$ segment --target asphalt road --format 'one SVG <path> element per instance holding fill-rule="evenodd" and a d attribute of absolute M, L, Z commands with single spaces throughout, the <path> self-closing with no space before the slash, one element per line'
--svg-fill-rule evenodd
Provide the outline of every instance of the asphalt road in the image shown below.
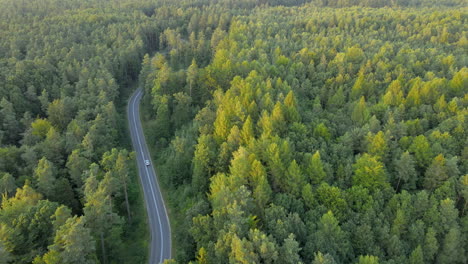
<path fill-rule="evenodd" d="M 129 101 L 127 110 L 130 133 L 134 150 L 135 149 L 140 179 L 143 189 L 151 235 L 149 262 L 151 264 L 163 263 L 167 259 L 171 259 L 171 231 L 167 212 L 158 183 L 150 154 L 147 147 L 140 119 L 139 107 L 141 98 L 143 93 L 140 87 L 134 93 Z M 150 164 L 146 167 L 145 160 L 149 160 Z"/>

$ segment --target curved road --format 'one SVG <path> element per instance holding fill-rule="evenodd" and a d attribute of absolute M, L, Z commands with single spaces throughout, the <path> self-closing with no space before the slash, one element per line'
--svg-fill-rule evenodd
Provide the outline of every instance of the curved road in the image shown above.
<path fill-rule="evenodd" d="M 142 184 L 149 222 L 151 235 L 151 239 L 149 263 L 152 264 L 162 263 L 167 259 L 171 259 L 171 233 L 169 221 L 167 213 L 153 166 L 151 161 L 151 157 L 147 147 L 140 120 L 139 106 L 143 91 L 139 88 L 134 93 L 129 101 L 127 110 L 130 133 L 134 150 L 135 150 L 141 184 Z M 149 160 L 150 164 L 146 167 L 145 160 Z"/>

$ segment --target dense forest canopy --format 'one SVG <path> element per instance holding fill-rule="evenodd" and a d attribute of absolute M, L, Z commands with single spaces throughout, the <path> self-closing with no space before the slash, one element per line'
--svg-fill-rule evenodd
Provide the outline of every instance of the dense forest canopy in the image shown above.
<path fill-rule="evenodd" d="M 467 216 L 467 89 L 468 85 L 466 9 L 433 8 L 339 8 L 319 7 L 314 3 L 297 7 L 260 7 L 248 12 L 232 9 L 222 12 L 210 5 L 196 10 L 179 10 L 181 17 L 194 12 L 186 29 L 166 30 L 160 37 L 160 53 L 144 59 L 141 80 L 146 90 L 144 103 L 148 117 L 148 131 L 160 151 L 161 178 L 173 195 L 171 202 L 176 212 L 176 259 L 181 262 L 218 263 L 466 263 Z"/>
<path fill-rule="evenodd" d="M 145 238 L 131 236 L 140 233 L 146 220 L 138 214 L 141 201 L 134 165 L 134 155 L 128 148 L 123 106 L 136 81 L 145 91 L 142 110 L 150 143 L 154 149 L 161 182 L 167 193 L 173 229 L 175 263 L 467 263 L 468 227 L 468 11 L 464 0 L 258 0 L 102 1 L 50 0 L 26 1 L 0 0 L 0 193 L 0 263 L 142 263 L 146 261 Z"/>
<path fill-rule="evenodd" d="M 144 225 L 143 219 L 133 219 L 137 212 L 133 205 L 140 203 L 139 188 L 133 170 L 133 155 L 125 147 L 125 120 L 121 109 L 129 93 L 128 85 L 139 76 L 143 55 L 153 49 L 151 37 L 158 32 L 157 22 L 148 18 L 144 13 L 129 9 L 100 9 L 97 0 L 94 6 L 80 6 L 81 1 L 0 1 L 0 8 L 0 146 L 0 189 L 2 194 L 0 216 L 0 263 L 130 263 L 143 262 L 147 256 L 143 240 L 131 241 L 132 235 Z M 134 250 L 130 254 L 126 248 Z"/>

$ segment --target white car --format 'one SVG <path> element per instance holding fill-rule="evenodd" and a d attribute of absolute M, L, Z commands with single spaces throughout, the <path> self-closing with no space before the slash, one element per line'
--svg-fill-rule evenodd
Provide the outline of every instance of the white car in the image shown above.
<path fill-rule="evenodd" d="M 149 166 L 150 165 L 150 161 L 148 160 L 146 160 L 144 161 L 146 166 Z"/>

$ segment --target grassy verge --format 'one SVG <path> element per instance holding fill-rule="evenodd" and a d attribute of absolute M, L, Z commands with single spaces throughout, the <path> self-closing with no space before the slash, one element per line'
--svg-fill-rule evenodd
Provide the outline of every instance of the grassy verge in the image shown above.
<path fill-rule="evenodd" d="M 132 217 L 131 221 L 126 223 L 124 230 L 123 247 L 126 251 L 122 253 L 123 258 L 120 263 L 136 264 L 139 263 L 147 263 L 149 251 L 149 239 L 148 219 L 144 200 L 142 187 L 141 187 L 135 160 L 130 169 L 129 196 L 131 207 Z M 128 101 L 133 91 L 136 89 L 137 83 L 133 83 L 132 85 L 129 85 L 128 89 L 122 89 L 121 99 L 116 106 L 117 110 L 121 115 L 119 124 L 121 124 L 120 131 L 121 131 L 120 138 L 121 147 L 133 152 L 128 124 L 127 113 L 126 109 Z"/>

